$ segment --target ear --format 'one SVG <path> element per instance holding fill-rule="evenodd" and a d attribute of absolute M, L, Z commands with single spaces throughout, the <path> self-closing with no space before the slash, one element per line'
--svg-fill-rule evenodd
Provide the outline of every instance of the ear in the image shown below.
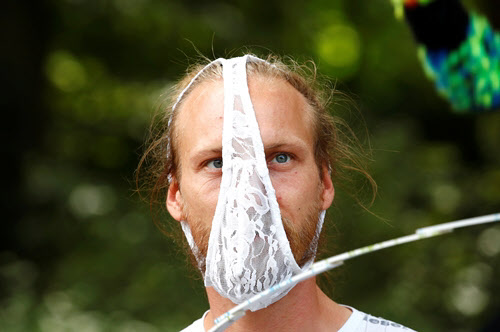
<path fill-rule="evenodd" d="M 172 217 L 177 221 L 181 221 L 184 219 L 183 212 L 183 199 L 180 190 L 179 183 L 175 177 L 172 177 L 167 193 L 166 204 L 167 209 Z"/>
<path fill-rule="evenodd" d="M 321 181 L 322 179 L 322 191 L 321 195 L 322 203 L 322 210 L 326 210 L 330 207 L 332 203 L 334 198 L 335 192 L 332 180 L 330 175 L 329 168 L 325 163 L 322 168 Z"/>

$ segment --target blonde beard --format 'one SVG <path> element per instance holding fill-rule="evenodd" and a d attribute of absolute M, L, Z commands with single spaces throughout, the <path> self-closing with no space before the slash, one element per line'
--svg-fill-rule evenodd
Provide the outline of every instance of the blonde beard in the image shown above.
<path fill-rule="evenodd" d="M 319 194 L 312 205 L 309 207 L 305 218 L 306 220 L 301 227 L 297 226 L 292 220 L 286 217 L 282 217 L 283 226 L 289 242 L 290 248 L 298 265 L 301 267 L 312 258 L 316 255 L 316 251 L 311 251 L 311 244 L 315 236 L 317 228 L 319 216 L 321 212 L 321 202 Z M 183 212 L 184 220 L 188 222 L 195 243 L 198 249 L 198 253 L 199 257 L 206 258 L 211 229 L 211 224 L 198 218 L 194 218 L 190 212 L 190 208 L 185 204 L 183 207 Z M 204 258 L 202 262 L 197 261 L 190 249 L 192 264 L 199 269 L 203 274 L 206 267 Z"/>

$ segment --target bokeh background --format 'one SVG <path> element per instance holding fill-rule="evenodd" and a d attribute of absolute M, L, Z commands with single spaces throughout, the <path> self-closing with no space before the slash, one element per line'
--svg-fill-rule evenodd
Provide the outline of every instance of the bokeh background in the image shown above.
<path fill-rule="evenodd" d="M 270 52 L 292 56 L 300 61 L 315 60 L 320 73 L 329 77 L 358 103 L 357 110 L 343 113 L 373 150 L 372 173 L 379 185 L 379 194 L 369 214 L 340 190 L 329 214 L 331 254 L 414 232 L 418 227 L 500 211 L 500 112 L 457 116 L 435 91 L 421 69 L 410 31 L 404 22 L 396 19 L 390 0 L 284 0 L 250 1 L 74 0 L 42 1 L 6 1 L 1 14 L 2 54 L 2 76 L 6 79 L 2 94 L 2 139 L 3 143 L 2 228 L 0 235 L 0 331 L 176 331 L 186 326 L 208 309 L 204 289 L 175 244 L 155 229 L 148 206 L 135 195 L 133 177 L 159 96 L 180 76 L 199 51 L 210 57 L 241 55 L 243 46 L 260 55 Z M 349 262 L 330 278 L 335 301 L 402 323 L 420 331 L 497 331 L 500 311 L 500 226 L 490 224 L 376 253 Z M 500 27 L 500 3 L 493 0 L 464 1 L 467 8 L 486 15 L 497 31 Z"/>

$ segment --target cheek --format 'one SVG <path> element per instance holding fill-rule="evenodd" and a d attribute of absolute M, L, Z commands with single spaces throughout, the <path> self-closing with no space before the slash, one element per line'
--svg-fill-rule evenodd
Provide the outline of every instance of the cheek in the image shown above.
<path fill-rule="evenodd" d="M 198 220 L 212 220 L 218 200 L 220 181 L 212 179 L 208 180 L 199 178 L 194 176 L 189 183 L 185 183 L 183 188 L 181 188 L 184 199 L 190 214 Z"/>
<path fill-rule="evenodd" d="M 288 174 L 273 174 L 271 177 L 272 182 L 275 190 L 278 203 L 285 217 L 293 217 L 297 214 L 301 213 L 304 207 L 317 196 L 319 181 L 316 176 L 305 173 L 293 171 Z"/>
<path fill-rule="evenodd" d="M 318 199 L 321 185 L 318 174 L 312 171 L 304 171 L 299 170 L 276 174 L 271 174 L 271 180 L 276 193 L 276 198 L 281 210 L 282 217 L 290 219 L 298 222 L 304 218 Z M 310 168 L 314 170 L 316 168 Z"/>

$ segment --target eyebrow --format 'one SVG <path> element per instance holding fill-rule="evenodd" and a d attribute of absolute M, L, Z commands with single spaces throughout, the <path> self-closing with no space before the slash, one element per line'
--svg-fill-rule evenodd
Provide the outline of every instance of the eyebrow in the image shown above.
<path fill-rule="evenodd" d="M 297 144 L 291 143 L 275 143 L 264 147 L 265 150 L 278 150 L 284 147 L 292 147 L 297 146 Z"/>
<path fill-rule="evenodd" d="M 274 151 L 284 149 L 296 149 L 300 151 L 301 152 L 307 149 L 306 145 L 301 141 L 299 140 L 295 141 L 289 142 L 280 142 L 265 146 L 264 147 L 265 152 Z"/>
<path fill-rule="evenodd" d="M 222 155 L 222 147 L 216 147 L 218 148 L 213 148 L 203 149 L 203 148 L 196 152 L 191 156 L 190 161 L 196 163 L 194 164 L 198 164 L 206 158 L 208 157 L 212 157 L 218 155 Z"/>

